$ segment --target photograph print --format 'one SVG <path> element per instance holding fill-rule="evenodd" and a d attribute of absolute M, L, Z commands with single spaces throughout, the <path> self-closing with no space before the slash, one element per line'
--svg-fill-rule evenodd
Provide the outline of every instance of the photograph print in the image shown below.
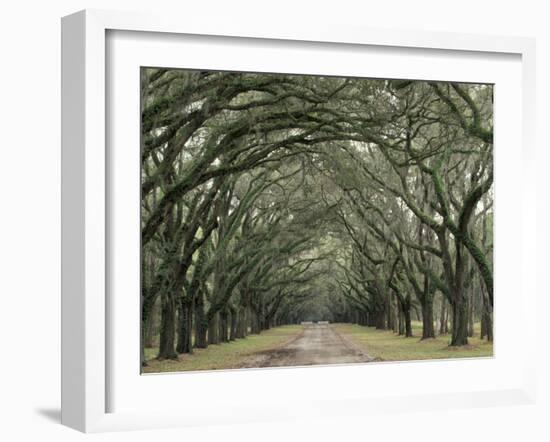
<path fill-rule="evenodd" d="M 141 67 L 140 71 L 141 125 L 141 373 L 369 363 L 493 356 L 493 85 L 404 79 L 362 78 Z"/>

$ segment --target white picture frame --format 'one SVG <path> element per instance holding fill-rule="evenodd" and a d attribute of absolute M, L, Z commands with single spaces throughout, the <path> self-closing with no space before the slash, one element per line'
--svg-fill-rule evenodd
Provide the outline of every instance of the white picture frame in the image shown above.
<path fill-rule="evenodd" d="M 521 191 L 522 211 L 517 220 L 521 225 L 521 240 L 517 243 L 522 262 L 520 287 L 523 305 L 536 304 L 535 267 L 530 265 L 527 257 L 536 255 L 535 227 L 536 205 L 534 162 L 535 48 L 533 39 L 408 31 L 393 31 L 337 26 L 308 25 L 297 28 L 250 24 L 246 26 L 197 18 L 182 25 L 177 18 L 147 14 L 92 10 L 85 10 L 62 19 L 62 357 L 62 423 L 85 432 L 209 424 L 211 419 L 199 406 L 194 412 L 171 406 L 161 409 L 113 410 L 110 404 L 112 358 L 107 331 L 113 319 L 107 292 L 109 284 L 107 271 L 110 234 L 117 231 L 107 229 L 111 199 L 108 184 L 109 156 L 107 152 L 108 87 L 106 73 L 108 51 L 107 36 L 109 32 L 140 32 L 164 35 L 216 36 L 222 38 L 261 39 L 293 45 L 305 42 L 312 44 L 338 44 L 341 48 L 354 47 L 401 48 L 404 52 L 420 49 L 439 52 L 471 53 L 483 58 L 484 54 L 507 54 L 520 58 L 522 116 L 520 134 L 523 187 Z M 508 385 L 486 389 L 461 387 L 458 391 L 378 395 L 375 403 L 370 396 L 359 392 L 353 397 L 339 397 L 334 393 L 324 398 L 312 398 L 307 408 L 297 401 L 293 407 L 279 405 L 258 407 L 242 398 L 233 400 L 232 406 L 245 412 L 216 417 L 218 422 L 243 422 L 331 415 L 361 415 L 376 411 L 394 411 L 533 403 L 536 390 L 535 338 L 535 322 L 524 322 L 526 348 L 521 357 L 521 375 Z M 302 369 L 274 370 L 288 380 L 314 378 L 314 373 L 332 376 L 336 371 L 320 367 L 306 373 Z M 186 374 L 203 386 L 213 381 L 218 387 L 222 379 L 202 374 Z M 265 370 L 255 370 L 253 383 L 265 383 L 268 379 Z M 164 388 L 177 387 L 175 376 L 163 376 Z M 228 375 L 247 383 L 247 371 Z M 354 377 L 364 367 L 354 367 L 345 374 Z M 272 374 L 276 386 L 282 376 Z M 468 370 L 474 370 L 477 362 L 473 361 Z M 428 364 L 423 369 L 434 370 Z M 453 368 L 460 371 L 466 365 Z"/>

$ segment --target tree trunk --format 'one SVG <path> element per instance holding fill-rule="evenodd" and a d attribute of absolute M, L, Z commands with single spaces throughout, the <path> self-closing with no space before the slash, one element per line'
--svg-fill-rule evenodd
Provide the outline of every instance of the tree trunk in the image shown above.
<path fill-rule="evenodd" d="M 422 331 L 422 339 L 435 338 L 434 321 L 433 308 L 433 297 L 428 297 L 421 305 L 422 309 L 422 324 L 423 322 Z"/>
<path fill-rule="evenodd" d="M 403 309 L 404 318 L 405 322 L 405 337 L 413 337 L 412 327 L 411 318 L 411 310 L 409 305 L 407 308 Z"/>
<path fill-rule="evenodd" d="M 465 269 L 467 266 L 467 257 L 462 243 L 455 236 L 455 253 L 454 266 L 452 261 L 450 252 L 448 247 L 447 234 L 444 230 L 439 230 L 437 234 L 443 259 L 442 259 L 445 278 L 449 292 L 449 296 L 452 312 L 452 329 L 451 346 L 460 346 L 468 344 L 468 305 L 465 290 Z"/>
<path fill-rule="evenodd" d="M 399 304 L 400 303 L 396 302 L 394 307 L 392 307 L 393 311 L 393 318 L 394 316 L 393 325 L 393 331 L 394 333 L 398 333 L 399 329 L 399 319 L 400 321 L 399 314 L 400 310 L 399 308 Z"/>
<path fill-rule="evenodd" d="M 190 353 L 191 351 L 192 320 L 191 309 L 191 303 L 183 299 L 180 299 L 178 307 L 178 338 L 176 347 L 176 351 L 181 354 L 182 353 Z"/>
<path fill-rule="evenodd" d="M 194 320 L 195 314 L 194 316 L 195 305 L 194 294 L 191 298 L 189 309 L 188 322 L 189 320 L 188 329 L 189 330 L 188 337 L 188 353 L 191 354 L 193 353 L 193 346 L 194 348 L 193 341 Z"/>
<path fill-rule="evenodd" d="M 493 323 L 492 316 L 490 312 L 483 313 L 486 315 L 486 333 L 487 339 L 489 342 L 493 342 Z"/>
<path fill-rule="evenodd" d="M 251 334 L 259 334 L 261 330 L 260 328 L 260 324 L 259 315 L 256 311 L 252 310 L 251 311 Z"/>
<path fill-rule="evenodd" d="M 210 321 L 208 327 L 208 344 L 219 344 L 220 340 L 219 339 L 219 314 L 217 313 L 216 312 Z"/>
<path fill-rule="evenodd" d="M 493 324 L 491 308 L 488 301 L 486 294 L 482 286 L 481 288 L 482 302 L 481 330 L 481 334 L 480 338 L 483 339 L 486 337 L 489 342 L 493 342 Z"/>
<path fill-rule="evenodd" d="M 223 310 L 219 312 L 219 318 L 218 322 L 219 330 L 218 334 L 220 343 L 228 342 L 227 335 L 227 310 Z"/>
<path fill-rule="evenodd" d="M 444 332 L 445 334 L 449 334 L 450 333 L 450 329 L 449 322 L 452 321 L 452 317 L 450 317 L 450 304 L 448 303 L 446 303 L 445 318 L 444 326 L 445 326 Z"/>
<path fill-rule="evenodd" d="M 141 317 L 141 337 L 140 341 L 141 351 L 141 360 L 142 366 L 146 366 L 147 364 L 145 356 L 145 349 L 147 337 L 147 332 L 150 327 L 152 327 L 151 323 L 153 320 L 153 308 L 158 298 L 159 297 L 146 296 L 142 296 Z M 155 313 L 156 316 L 156 310 Z"/>
<path fill-rule="evenodd" d="M 469 300 L 468 304 L 469 308 L 468 307 L 469 312 L 468 317 L 468 337 L 473 337 L 474 335 L 474 319 L 473 298 L 473 292 L 472 295 Z"/>
<path fill-rule="evenodd" d="M 443 297 L 441 301 L 441 305 L 440 320 L 439 334 L 442 335 L 446 334 L 448 332 L 447 317 L 447 312 L 446 299 Z"/>
<path fill-rule="evenodd" d="M 159 304 L 155 302 L 152 307 L 151 311 L 149 315 L 149 320 L 146 326 L 145 347 L 148 348 L 152 348 L 154 345 L 154 338 L 156 333 L 158 333 L 157 326 L 158 305 Z"/>
<path fill-rule="evenodd" d="M 451 346 L 460 346 L 468 344 L 468 305 L 463 298 L 459 304 L 452 305 L 453 315 L 453 329 L 452 333 Z"/>
<path fill-rule="evenodd" d="M 480 327 L 480 339 L 483 340 L 487 335 L 487 320 L 486 316 L 485 311 L 482 311 Z"/>
<path fill-rule="evenodd" d="M 238 326 L 237 319 L 238 321 L 237 315 L 238 310 L 237 309 L 233 309 L 230 313 L 230 332 L 229 341 L 233 341 L 237 339 L 237 330 Z"/>
<path fill-rule="evenodd" d="M 385 317 L 386 317 L 385 313 L 385 309 L 380 310 L 375 312 L 376 320 L 376 329 L 385 330 L 386 328 L 386 324 Z"/>
<path fill-rule="evenodd" d="M 196 299 L 195 316 L 195 348 L 206 348 L 208 344 L 207 341 L 207 334 L 208 324 L 205 316 L 204 307 L 204 302 L 203 293 L 199 292 Z"/>
<path fill-rule="evenodd" d="M 248 322 L 246 313 L 247 309 L 245 307 L 241 307 L 237 310 L 236 317 L 236 323 L 237 321 L 236 330 L 236 338 L 245 338 L 247 334 L 247 324 Z"/>
<path fill-rule="evenodd" d="M 393 330 L 394 326 L 393 310 L 391 300 L 389 297 L 386 303 L 387 321 L 387 327 L 385 327 L 389 330 Z"/>
<path fill-rule="evenodd" d="M 159 350 L 157 358 L 161 360 L 166 359 L 177 359 L 177 354 L 175 350 L 175 337 L 176 303 L 173 295 L 165 291 L 161 292 L 161 322 L 160 337 Z"/>
<path fill-rule="evenodd" d="M 234 316 L 234 318 L 232 316 L 232 321 L 234 320 L 235 322 L 235 339 L 242 339 L 244 336 L 244 332 L 242 324 L 243 320 L 242 315 L 242 307 L 238 307 L 235 311 Z"/>

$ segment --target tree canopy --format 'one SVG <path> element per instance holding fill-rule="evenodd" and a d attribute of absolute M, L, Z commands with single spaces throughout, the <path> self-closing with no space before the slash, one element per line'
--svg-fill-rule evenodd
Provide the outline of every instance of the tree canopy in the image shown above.
<path fill-rule="evenodd" d="M 393 330 L 412 337 L 411 315 L 417 315 L 423 322 L 423 340 L 436 335 L 434 306 L 451 313 L 451 345 L 467 345 L 474 319 L 482 321 L 482 335 L 492 341 L 493 277 L 492 265 L 493 93 L 492 85 L 396 80 L 141 68 L 142 328 L 142 348 L 158 327 L 158 358 L 173 358 L 209 344 L 242 338 L 275 325 L 313 320 L 351 322 Z"/>

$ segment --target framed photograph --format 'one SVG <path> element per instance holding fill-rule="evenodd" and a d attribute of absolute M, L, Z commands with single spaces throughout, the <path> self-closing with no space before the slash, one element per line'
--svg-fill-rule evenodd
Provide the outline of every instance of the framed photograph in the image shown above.
<path fill-rule="evenodd" d="M 535 91 L 534 42 L 530 39 L 313 25 L 294 29 L 200 21 L 181 25 L 176 18 L 88 9 L 62 19 L 62 423 L 85 432 L 368 414 L 378 412 L 532 403 L 535 399 L 534 278 L 535 220 L 533 116 Z"/>

